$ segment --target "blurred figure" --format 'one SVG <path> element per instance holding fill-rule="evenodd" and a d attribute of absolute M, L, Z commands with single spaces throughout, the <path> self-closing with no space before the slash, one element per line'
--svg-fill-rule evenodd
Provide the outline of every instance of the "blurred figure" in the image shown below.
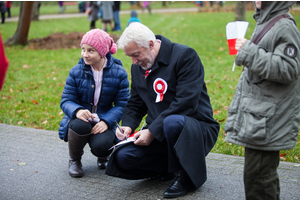
<path fill-rule="evenodd" d="M 80 13 L 84 13 L 86 10 L 86 2 L 84 1 L 79 1 L 78 4 L 78 8 Z"/>
<path fill-rule="evenodd" d="M 58 1 L 59 6 L 59 10 L 58 13 L 63 13 L 65 9 L 64 5 L 64 1 Z"/>
<path fill-rule="evenodd" d="M 7 1 L 6 3 L 6 7 L 8 15 L 8 18 L 12 17 L 11 16 L 11 10 L 10 12 L 11 6 L 11 1 Z"/>
<path fill-rule="evenodd" d="M 98 13 L 100 8 L 99 4 L 100 4 L 99 2 L 91 1 L 89 5 L 88 12 L 88 20 L 91 21 L 90 25 L 90 29 L 94 29 L 96 27 L 95 24 L 98 19 Z"/>
<path fill-rule="evenodd" d="M 151 13 L 151 9 L 150 5 L 148 1 L 143 1 L 143 13 L 146 8 L 149 12 L 150 15 Z"/>
<path fill-rule="evenodd" d="M 41 1 L 39 1 L 38 6 L 38 16 L 39 14 L 39 13 L 41 5 Z"/>
<path fill-rule="evenodd" d="M 9 63 L 8 62 L 7 58 L 6 58 L 3 44 L 1 36 L 1 33 L 0 36 L 0 92 L 4 83 L 5 76 L 7 69 Z"/>
<path fill-rule="evenodd" d="M 5 2 L 4 1 L 0 1 L 0 5 L 1 17 L 2 18 L 1 23 L 4 24 L 5 22 L 5 17 L 6 9 Z"/>
<path fill-rule="evenodd" d="M 115 22 L 113 31 L 121 31 L 121 27 L 119 15 L 121 1 L 114 1 L 113 10 L 114 22 Z"/>
<path fill-rule="evenodd" d="M 128 27 L 130 23 L 135 22 L 137 22 L 141 23 L 140 18 L 139 20 L 138 15 L 136 11 L 134 10 L 132 10 L 131 13 L 131 17 L 128 21 L 127 27 Z"/>
<path fill-rule="evenodd" d="M 113 17 L 113 8 L 114 2 L 112 1 L 100 1 L 100 5 L 102 8 L 102 16 L 103 30 L 107 32 L 107 24 L 109 23 L 112 31 L 114 28 L 112 21 Z"/>

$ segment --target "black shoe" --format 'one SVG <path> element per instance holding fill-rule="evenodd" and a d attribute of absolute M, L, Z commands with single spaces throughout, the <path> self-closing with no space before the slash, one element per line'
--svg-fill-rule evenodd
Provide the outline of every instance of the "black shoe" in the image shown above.
<path fill-rule="evenodd" d="M 98 156 L 97 165 L 99 168 L 104 170 L 105 169 L 106 169 L 108 161 L 108 157 L 105 157 L 101 158 L 103 157 L 99 157 Z"/>
<path fill-rule="evenodd" d="M 169 188 L 163 193 L 164 198 L 174 198 L 178 197 L 183 196 L 189 192 L 193 188 L 192 183 L 190 179 L 186 173 L 185 172 L 183 173 L 179 173 L 176 178 L 175 180 Z"/>

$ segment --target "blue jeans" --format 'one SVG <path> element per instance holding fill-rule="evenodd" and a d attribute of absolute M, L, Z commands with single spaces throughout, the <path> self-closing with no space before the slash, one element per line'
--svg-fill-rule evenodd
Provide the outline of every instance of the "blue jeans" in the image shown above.
<path fill-rule="evenodd" d="M 114 29 L 116 31 L 121 31 L 121 27 L 119 15 L 119 10 L 115 10 L 113 14 L 114 14 L 114 20 L 115 24 Z"/>

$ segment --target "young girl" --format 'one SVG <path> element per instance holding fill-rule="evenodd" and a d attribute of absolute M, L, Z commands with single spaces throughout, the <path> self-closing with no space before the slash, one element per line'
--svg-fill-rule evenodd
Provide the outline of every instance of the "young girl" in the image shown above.
<path fill-rule="evenodd" d="M 83 177 L 81 158 L 84 146 L 88 143 L 93 154 L 98 157 L 97 165 L 102 169 L 105 169 L 108 158 L 112 150 L 107 150 L 114 144 L 115 136 L 115 123 L 120 121 L 123 109 L 126 104 L 129 97 L 129 83 L 126 72 L 120 60 L 116 59 L 112 56 L 116 51 L 117 47 L 112 38 L 105 32 L 99 29 L 92 29 L 83 36 L 81 43 L 81 58 L 78 63 L 70 70 L 62 96 L 60 106 L 65 115 L 60 124 L 59 133 L 60 138 L 68 142 L 70 159 L 69 160 L 69 174 L 73 177 Z"/>

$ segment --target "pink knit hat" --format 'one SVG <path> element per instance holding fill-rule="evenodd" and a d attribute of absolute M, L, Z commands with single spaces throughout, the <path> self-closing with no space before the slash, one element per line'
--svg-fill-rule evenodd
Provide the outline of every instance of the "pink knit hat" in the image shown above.
<path fill-rule="evenodd" d="M 84 45 L 82 44 L 87 44 L 92 46 L 97 50 L 101 57 L 105 57 L 108 52 L 115 54 L 117 51 L 117 46 L 114 42 L 114 41 L 110 36 L 109 34 L 108 34 L 104 31 L 100 29 L 93 29 L 89 31 L 83 36 L 83 37 L 81 41 L 80 46 Z"/>

